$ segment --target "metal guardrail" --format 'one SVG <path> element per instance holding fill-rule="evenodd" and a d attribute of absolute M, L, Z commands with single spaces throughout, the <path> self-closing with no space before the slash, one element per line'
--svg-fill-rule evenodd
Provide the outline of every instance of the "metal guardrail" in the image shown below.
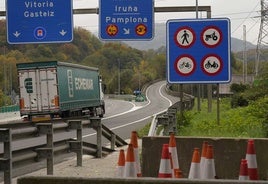
<path fill-rule="evenodd" d="M 167 109 L 167 110 L 156 115 L 154 117 L 152 121 L 151 126 L 149 131 L 148 136 L 153 136 L 157 134 L 158 128 L 163 127 L 163 129 L 162 134 L 167 136 L 171 133 L 169 132 L 177 132 L 177 111 L 181 110 L 180 109 L 180 107 L 183 107 L 183 110 L 189 110 L 193 108 L 194 104 L 194 96 L 184 93 L 183 95 L 183 99 L 174 104 Z M 172 94 L 174 96 L 179 96 L 179 94 L 178 92 L 174 92 L 169 89 L 167 85 L 166 87 L 166 91 L 168 94 Z M 183 103 L 182 106 L 181 105 L 181 103 Z"/>
<path fill-rule="evenodd" d="M 18 105 L 12 105 L 10 106 L 4 106 L 0 107 L 0 113 L 15 112 L 20 110 Z"/>
<path fill-rule="evenodd" d="M 72 152 L 76 153 L 77 159 L 77 166 L 82 166 L 82 154 L 88 154 L 96 156 L 97 158 L 101 158 L 103 154 L 113 152 L 116 145 L 119 147 L 128 144 L 125 141 L 102 124 L 100 118 L 91 118 L 89 119 L 78 119 L 62 121 L 62 120 L 39 123 L 24 122 L 7 124 L 0 127 L 0 140 L 3 144 L 3 154 L 0 154 L 0 171 L 4 171 L 4 184 L 11 184 L 12 178 L 13 167 L 34 163 L 46 159 L 47 175 L 53 175 L 54 156 Z M 46 134 L 46 143 L 42 145 L 34 146 L 18 150 L 12 150 L 12 141 L 16 140 L 20 140 L 28 138 L 33 138 L 33 139 Z M 89 142 L 83 142 L 82 137 L 82 130 L 86 128 L 93 128 L 97 133 L 97 144 L 87 143 Z M 76 130 L 76 138 L 68 138 L 54 142 L 54 135 L 60 132 L 67 132 L 72 130 Z M 102 135 L 111 142 L 111 148 L 102 147 Z M 7 126 L 7 128 L 1 128 L 1 127 Z M 16 128 L 18 124 L 20 128 Z"/>

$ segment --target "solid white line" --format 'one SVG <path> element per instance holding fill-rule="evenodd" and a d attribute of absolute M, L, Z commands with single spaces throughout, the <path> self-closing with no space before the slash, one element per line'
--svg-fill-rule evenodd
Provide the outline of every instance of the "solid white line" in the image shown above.
<path fill-rule="evenodd" d="M 164 110 L 163 110 L 154 114 L 132 122 L 126 124 L 111 128 L 111 130 L 115 130 L 121 128 L 131 125 L 135 124 L 150 118 L 162 113 L 168 110 L 166 109 Z M 160 86 L 159 90 L 158 90 L 161 97 L 165 99 L 169 102 L 169 106 L 173 105 L 172 104 L 172 101 L 170 100 L 162 94 L 161 89 L 166 85 L 164 84 Z M 112 116 L 105 118 L 107 119 L 118 116 L 125 114 L 132 111 L 136 111 L 134 110 L 132 110 L 134 107 L 132 109 L 128 111 L 127 111 L 124 113 L 122 113 Z M 95 133 L 91 133 L 93 134 L 84 135 L 83 138 L 91 136 L 97 134 Z M 150 104 L 151 102 L 148 98 L 148 104 L 145 104 L 147 105 L 140 107 L 143 108 Z M 150 87 L 146 90 L 146 96 L 149 96 L 147 95 L 148 93 L 148 89 L 152 86 L 148 86 Z"/>

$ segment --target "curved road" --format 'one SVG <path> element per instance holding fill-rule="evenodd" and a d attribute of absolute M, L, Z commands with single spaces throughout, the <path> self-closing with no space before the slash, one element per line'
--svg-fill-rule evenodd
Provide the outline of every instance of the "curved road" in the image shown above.
<path fill-rule="evenodd" d="M 107 112 L 102 120 L 102 123 L 113 131 L 123 139 L 129 139 L 132 130 L 138 130 L 142 128 L 147 124 L 150 123 L 154 115 L 166 111 L 168 107 L 179 100 L 179 98 L 167 95 L 164 90 L 166 82 L 164 80 L 159 82 L 155 83 L 148 87 L 146 94 L 148 101 L 144 102 L 131 102 L 119 100 L 106 99 L 106 104 Z M 14 150 L 18 150 L 29 147 L 43 144 L 47 143 L 44 134 L 38 138 L 32 138 L 21 140 L 17 140 L 12 143 Z M 92 143 L 96 144 L 96 132 L 92 129 L 83 129 L 83 141 Z M 62 140 L 67 139 L 71 137 L 76 137 L 76 131 L 70 131 L 68 132 L 63 132 L 54 134 L 54 141 Z M 102 140 L 104 145 L 109 142 L 105 139 Z"/>
<path fill-rule="evenodd" d="M 129 139 L 132 130 L 137 130 L 143 127 L 147 124 L 151 122 L 153 116 L 157 114 L 167 110 L 171 105 L 180 99 L 166 94 L 164 89 L 165 87 L 166 81 L 160 81 L 149 86 L 146 92 L 146 95 L 148 99 L 147 103 L 141 102 L 134 102 L 136 103 L 128 102 L 123 102 L 125 103 L 121 106 L 122 111 L 126 111 L 125 113 L 121 112 L 118 114 L 110 114 L 108 117 L 109 112 L 107 113 L 105 118 L 102 119 L 102 123 L 124 139 Z M 114 103 L 117 104 L 117 102 L 114 102 L 115 100 L 107 103 L 107 108 L 119 109 L 115 107 L 113 108 L 110 103 Z M 85 141 L 94 134 L 88 134 L 83 136 Z M 132 104 L 132 108 L 128 109 L 130 104 Z"/>

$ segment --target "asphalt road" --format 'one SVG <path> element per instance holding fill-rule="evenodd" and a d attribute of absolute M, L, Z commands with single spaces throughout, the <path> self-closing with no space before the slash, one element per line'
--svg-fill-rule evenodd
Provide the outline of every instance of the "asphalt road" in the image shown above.
<path fill-rule="evenodd" d="M 157 114 L 167 110 L 168 107 L 180 99 L 173 97 L 166 94 L 164 89 L 166 82 L 162 81 L 153 84 L 149 86 L 146 92 L 147 101 L 143 102 L 132 102 L 119 100 L 109 99 L 105 99 L 106 105 L 106 113 L 103 119 L 102 118 L 102 123 L 109 128 L 115 133 L 124 139 L 130 139 L 131 131 L 138 130 L 143 127 L 147 124 L 151 122 L 153 116 Z M 12 142 L 13 151 L 15 148 L 16 150 L 28 147 L 44 144 L 46 143 L 46 136 L 41 136 L 39 137 L 31 138 L 23 140 L 19 140 Z M 96 132 L 92 129 L 84 129 L 83 132 L 83 141 L 92 143 L 96 144 Z M 54 141 L 61 140 L 73 137 L 74 139 L 76 136 L 76 131 L 71 131 L 69 132 L 65 132 L 54 134 Z M 33 167 L 32 166 L 27 169 L 25 167 L 20 170 L 13 175 L 20 175 L 28 172 L 32 172 Z M 103 138 L 102 142 L 104 146 L 110 142 Z M 62 158 L 57 158 L 60 160 Z"/>

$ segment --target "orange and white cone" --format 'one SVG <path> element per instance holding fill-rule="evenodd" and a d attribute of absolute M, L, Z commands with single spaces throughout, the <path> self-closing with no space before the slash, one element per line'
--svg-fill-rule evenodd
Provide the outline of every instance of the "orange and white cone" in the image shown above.
<path fill-rule="evenodd" d="M 128 146 L 126 158 L 125 167 L 124 177 L 137 177 L 136 165 L 134 157 L 134 149 L 132 144 L 129 144 Z"/>
<path fill-rule="evenodd" d="M 163 144 L 162 148 L 162 152 L 160 164 L 158 176 L 160 178 L 172 178 L 172 172 L 171 165 L 170 154 L 168 148 L 168 144 Z"/>
<path fill-rule="evenodd" d="M 131 139 L 130 144 L 132 144 L 134 149 L 134 157 L 136 165 L 137 177 L 141 177 L 142 176 L 140 162 L 139 154 L 138 143 L 138 138 L 137 133 L 136 131 L 132 131 L 131 135 Z"/>
<path fill-rule="evenodd" d="M 119 156 L 117 168 L 117 177 L 124 177 L 125 165 L 125 154 L 123 149 L 121 149 L 119 153 Z"/>
<path fill-rule="evenodd" d="M 175 170 L 179 169 L 178 155 L 177 152 L 176 142 L 174 133 L 172 133 L 170 134 L 169 145 L 169 151 L 171 154 L 172 166 L 173 164 L 172 172 L 172 176 L 175 177 Z"/>
<path fill-rule="evenodd" d="M 204 169 L 204 164 L 205 162 L 207 149 L 208 145 L 208 141 L 203 141 L 202 147 L 201 158 L 200 163 L 201 177 L 203 175 Z"/>
<path fill-rule="evenodd" d="M 181 170 L 179 169 L 174 169 L 175 174 L 175 178 L 183 178 L 183 175 Z"/>
<path fill-rule="evenodd" d="M 215 167 L 214 158 L 213 147 L 212 145 L 208 145 L 207 149 L 205 163 L 204 162 L 204 167 L 203 170 L 204 168 L 203 176 L 202 174 L 201 179 L 215 179 L 216 174 Z"/>
<path fill-rule="evenodd" d="M 192 155 L 192 160 L 191 164 L 188 178 L 191 179 L 199 179 L 201 178 L 200 167 L 200 157 L 199 148 L 194 148 L 193 157 Z"/>
<path fill-rule="evenodd" d="M 249 180 L 248 170 L 248 166 L 247 161 L 246 159 L 242 159 L 241 161 L 240 168 L 239 176 L 239 180 Z"/>
<path fill-rule="evenodd" d="M 248 172 L 250 180 L 258 180 L 258 176 L 257 165 L 256 155 L 254 143 L 254 140 L 250 139 L 249 141 L 248 139 L 247 151 L 246 155 L 246 159 L 248 163 Z"/>

